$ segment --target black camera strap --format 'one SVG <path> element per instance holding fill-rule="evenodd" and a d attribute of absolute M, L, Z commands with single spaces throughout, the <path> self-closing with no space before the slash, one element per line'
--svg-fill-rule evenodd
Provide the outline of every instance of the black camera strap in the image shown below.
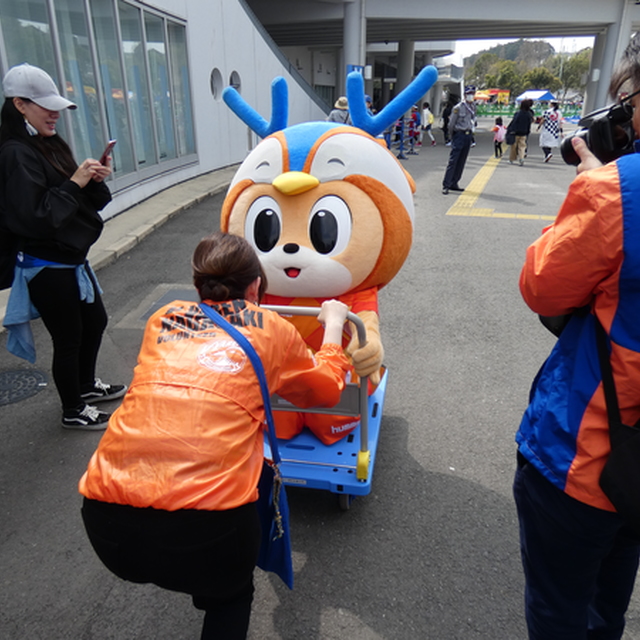
<path fill-rule="evenodd" d="M 616 389 L 610 360 L 609 343 L 609 339 L 599 319 L 594 313 L 597 349 L 601 371 L 603 388 L 605 398 L 609 427 L 609 433 L 612 449 L 623 444 L 637 431 L 637 427 L 631 427 L 622 423 Z"/>

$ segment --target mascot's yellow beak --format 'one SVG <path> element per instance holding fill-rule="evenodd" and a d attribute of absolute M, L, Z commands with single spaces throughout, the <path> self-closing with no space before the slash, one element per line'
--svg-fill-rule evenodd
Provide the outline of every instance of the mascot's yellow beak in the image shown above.
<path fill-rule="evenodd" d="M 279 191 L 285 195 L 297 195 L 305 192 L 319 185 L 320 181 L 316 178 L 308 173 L 296 171 L 292 171 L 281 174 L 273 180 L 272 185 Z"/>

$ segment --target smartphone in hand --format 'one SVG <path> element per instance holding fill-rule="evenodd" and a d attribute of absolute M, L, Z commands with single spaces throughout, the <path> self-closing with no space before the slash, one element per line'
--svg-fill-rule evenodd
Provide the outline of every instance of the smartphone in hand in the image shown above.
<path fill-rule="evenodd" d="M 108 156 L 110 155 L 110 153 L 115 145 L 117 141 L 117 140 L 113 139 L 108 141 L 108 143 L 103 153 L 100 158 L 100 162 L 102 165 L 106 165 Z"/>

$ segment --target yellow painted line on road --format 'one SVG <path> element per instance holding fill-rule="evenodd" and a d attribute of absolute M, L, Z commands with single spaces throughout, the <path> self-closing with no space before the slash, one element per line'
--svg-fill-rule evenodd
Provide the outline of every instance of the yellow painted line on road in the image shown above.
<path fill-rule="evenodd" d="M 452 207 L 448 210 L 446 215 L 473 217 L 484 217 L 518 219 L 541 220 L 547 220 L 551 221 L 555 220 L 555 216 L 551 216 L 528 214 L 516 214 L 495 212 L 495 209 L 487 208 L 475 208 L 477 202 L 500 162 L 500 158 L 495 158 L 493 155 L 476 174 L 467 188 L 461 194 L 454 203 Z"/>

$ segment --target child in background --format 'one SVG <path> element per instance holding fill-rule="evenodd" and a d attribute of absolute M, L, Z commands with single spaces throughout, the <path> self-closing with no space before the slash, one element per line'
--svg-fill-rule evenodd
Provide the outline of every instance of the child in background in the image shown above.
<path fill-rule="evenodd" d="M 418 110 L 418 106 L 414 105 L 412 108 L 411 113 L 409 120 L 408 132 L 409 134 L 409 144 L 417 146 L 421 146 L 421 138 L 420 131 L 421 119 L 420 114 Z"/>
<path fill-rule="evenodd" d="M 422 106 L 422 124 L 421 143 L 422 141 L 423 133 L 426 132 L 429 137 L 431 141 L 431 146 L 435 146 L 436 142 L 435 138 L 432 133 L 432 127 L 434 120 L 434 116 L 430 109 L 430 105 L 428 102 L 424 102 Z"/>
<path fill-rule="evenodd" d="M 494 133 L 494 149 L 495 157 L 498 158 L 502 157 L 503 153 L 502 146 L 502 142 L 504 141 L 506 133 L 506 128 L 503 124 L 503 119 L 500 117 L 496 117 L 495 124 L 492 130 Z"/>

